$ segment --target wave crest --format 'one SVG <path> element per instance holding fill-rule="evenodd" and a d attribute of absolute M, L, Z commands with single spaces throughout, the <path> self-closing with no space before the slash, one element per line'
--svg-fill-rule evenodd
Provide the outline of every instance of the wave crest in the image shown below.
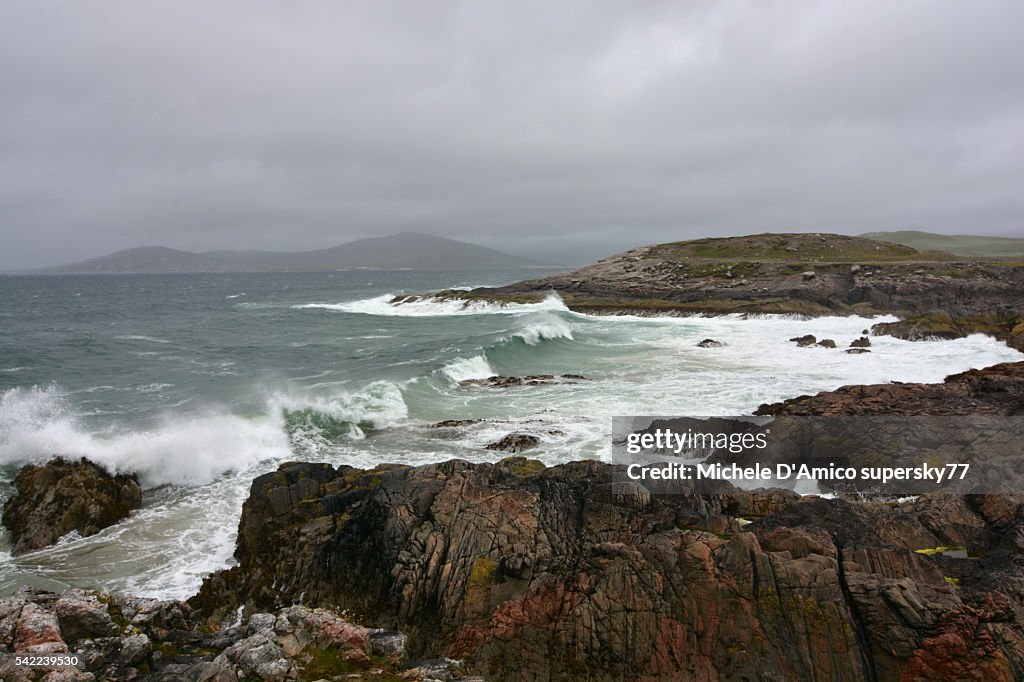
<path fill-rule="evenodd" d="M 390 381 L 378 381 L 355 393 L 327 398 L 301 397 L 278 398 L 276 407 L 283 419 L 283 427 L 293 448 L 304 453 L 315 453 L 344 440 L 364 438 L 366 430 L 384 428 L 396 425 L 408 416 L 408 408 L 400 386 Z"/>
<path fill-rule="evenodd" d="M 324 303 L 313 303 L 291 306 L 295 309 L 318 309 L 383 316 L 426 317 L 495 314 L 511 314 L 536 311 L 555 310 L 568 310 L 560 298 L 554 293 L 539 303 L 508 303 L 446 299 L 431 297 L 395 302 L 396 294 L 385 294 L 376 297 L 343 303 L 334 304 Z"/>
<path fill-rule="evenodd" d="M 562 339 L 573 340 L 573 333 L 569 324 L 557 315 L 548 313 L 531 317 L 524 327 L 510 335 L 510 339 L 519 338 L 528 345 L 534 346 L 545 340 L 551 340 Z"/>
<path fill-rule="evenodd" d="M 441 371 L 456 383 L 472 379 L 483 379 L 497 374 L 483 355 L 478 355 L 471 358 L 460 358 L 452 361 L 441 368 Z"/>

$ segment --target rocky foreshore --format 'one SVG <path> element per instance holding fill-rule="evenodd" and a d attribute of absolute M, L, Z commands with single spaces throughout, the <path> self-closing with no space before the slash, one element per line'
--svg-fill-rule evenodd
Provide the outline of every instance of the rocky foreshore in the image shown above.
<path fill-rule="evenodd" d="M 240 680 L 278 681 L 332 679 L 363 680 L 470 680 L 460 661 L 444 660 L 409 662 L 405 656 L 405 637 L 399 633 L 371 629 L 350 623 L 334 611 L 297 605 L 278 609 L 271 613 L 252 613 L 220 628 L 200 627 L 188 603 L 93 593 L 72 589 L 61 594 L 24 588 L 11 597 L 0 599 L 0 678 L 6 682 L 41 680 L 49 682 L 141 681 L 180 682 L 236 682 Z"/>
<path fill-rule="evenodd" d="M 900 322 L 876 324 L 872 332 L 913 340 L 933 338 L 959 338 L 972 333 L 985 333 L 1005 341 L 1013 347 L 1024 351 L 1024 263 L 1021 259 L 973 258 L 938 252 L 919 252 L 909 247 L 857 237 L 829 234 L 763 234 L 743 237 L 712 238 L 635 248 L 572 271 L 494 288 L 439 292 L 436 297 L 455 300 L 513 302 L 539 301 L 554 292 L 574 311 L 603 314 L 667 315 L 792 314 L 814 317 L 828 315 L 897 315 Z"/>
<path fill-rule="evenodd" d="M 61 595 L 25 589 L 0 602 L 0 680 L 212 680 L 425 679 L 556 680 L 1024 680 L 1024 495 L 935 495 L 906 498 L 823 498 L 779 490 L 740 491 L 724 481 L 627 482 L 621 466 L 585 460 L 550 467 L 522 456 L 478 464 L 457 460 L 423 466 L 383 465 L 370 469 L 292 462 L 254 480 L 239 523 L 234 567 L 208 576 L 198 594 L 182 603 L 70 591 Z M 951 376 L 942 384 L 894 384 L 848 387 L 760 408 L 765 415 L 1020 415 L 1024 410 L 1024 363 L 1007 363 Z M 16 665 L 15 655 L 76 655 L 77 668 L 55 672 Z"/>
<path fill-rule="evenodd" d="M 470 671 L 496 679 L 691 679 L 865 680 L 958 679 L 1015 680 L 1024 676 L 1024 498 L 1001 496 L 922 497 L 906 503 L 829 500 L 779 491 L 740 492 L 723 483 L 707 489 L 654 490 L 623 481 L 615 466 L 582 461 L 548 468 L 519 457 L 491 465 L 454 461 L 422 467 L 383 466 L 370 471 L 295 462 L 255 481 L 240 524 L 236 567 L 211 576 L 190 603 L 208 623 L 226 622 L 238 611 L 268 611 L 299 600 L 345 608 L 356 620 L 406 632 L 411 655 L 463 659 Z"/>
<path fill-rule="evenodd" d="M 421 467 L 382 466 L 372 470 L 294 462 L 255 480 L 240 523 L 236 567 L 213 575 L 189 602 L 170 602 L 70 591 L 61 595 L 24 589 L 0 605 L 0 680 L 316 680 L 320 679 L 685 680 L 1017 680 L 1024 676 L 1024 496 L 923 496 L 903 503 L 831 500 L 779 491 L 738 492 L 722 481 L 700 488 L 660 490 L 622 482 L 614 465 L 582 461 L 549 468 L 521 457 L 492 464 L 453 461 Z M 17 665 L 14 655 L 76 656 L 77 668 L 57 672 Z"/>

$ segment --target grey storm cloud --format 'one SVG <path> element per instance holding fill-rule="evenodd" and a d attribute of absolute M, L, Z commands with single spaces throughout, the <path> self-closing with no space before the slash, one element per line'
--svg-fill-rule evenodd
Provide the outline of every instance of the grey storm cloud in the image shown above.
<path fill-rule="evenodd" d="M 0 1 L 0 268 L 25 268 L 91 257 L 125 247 L 158 244 L 191 250 L 320 248 L 361 237 L 409 231 L 428 232 L 536 257 L 579 262 L 641 243 L 768 230 L 858 232 L 891 229 L 1021 235 L 1024 210 L 1024 4 L 1019 2 L 940 0 L 645 2 L 432 2 L 94 1 Z"/>

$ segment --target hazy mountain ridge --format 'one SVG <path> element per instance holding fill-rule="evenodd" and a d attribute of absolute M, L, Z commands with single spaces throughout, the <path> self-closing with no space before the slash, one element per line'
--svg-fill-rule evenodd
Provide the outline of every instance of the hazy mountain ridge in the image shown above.
<path fill-rule="evenodd" d="M 132 248 L 101 257 L 55 267 L 32 270 L 36 273 L 66 274 L 81 273 L 170 273 L 205 272 L 315 271 L 358 268 L 385 269 L 467 269 L 501 267 L 544 267 L 552 264 L 509 254 L 478 245 L 424 234 L 407 233 L 392 236 L 361 239 L 330 248 L 300 252 L 254 251 L 217 251 L 197 253 L 158 246 Z"/>
<path fill-rule="evenodd" d="M 865 238 L 905 245 L 921 251 L 943 251 L 963 256 L 976 256 L 991 257 L 1024 255 L 1024 238 L 1002 237 L 978 235 L 952 235 L 915 231 L 866 232 L 860 236 Z"/>

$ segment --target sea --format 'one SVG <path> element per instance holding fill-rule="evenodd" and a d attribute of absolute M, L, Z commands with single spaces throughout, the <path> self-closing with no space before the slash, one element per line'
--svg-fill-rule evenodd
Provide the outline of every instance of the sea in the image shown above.
<path fill-rule="evenodd" d="M 196 592 L 204 576 L 230 565 L 241 507 L 254 478 L 294 459 L 369 467 L 388 462 L 423 464 L 456 458 L 487 463 L 507 455 L 484 447 L 512 432 L 539 436 L 540 446 L 527 454 L 550 465 L 577 459 L 609 459 L 613 415 L 747 415 L 763 403 L 858 383 L 940 381 L 951 373 L 1022 358 L 1022 354 L 980 334 L 953 341 L 912 342 L 874 336 L 870 354 L 850 355 L 841 351 L 873 323 L 894 318 L 756 316 L 688 317 L 593 316 L 572 312 L 555 296 L 534 304 L 504 305 L 427 300 L 395 305 L 395 295 L 504 284 L 548 273 L 532 269 L 476 271 L 353 270 L 319 273 L 41 276 L 0 276 L 0 501 L 9 498 L 18 468 L 57 456 L 87 457 L 117 472 L 135 472 L 143 486 L 143 505 L 130 518 L 91 537 L 66 536 L 56 546 L 13 558 L 6 537 L 0 537 L 0 595 L 24 585 L 60 590 L 70 586 L 165 598 L 184 598 Z M 491 375 L 582 374 L 586 380 L 502 389 L 459 382 Z M 835 339 L 840 349 L 798 348 L 789 338 L 806 334 Z M 482 419 L 462 427 L 434 428 L 436 422 L 454 419 Z M 724 342 L 722 348 L 697 347 L 705 337 Z"/>

